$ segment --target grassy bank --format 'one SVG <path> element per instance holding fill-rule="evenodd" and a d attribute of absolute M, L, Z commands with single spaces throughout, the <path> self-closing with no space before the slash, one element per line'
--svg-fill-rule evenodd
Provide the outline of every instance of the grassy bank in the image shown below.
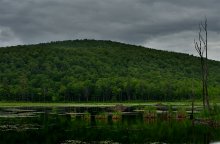
<path fill-rule="evenodd" d="M 48 102 L 42 103 L 44 102 L 0 102 L 0 107 L 109 107 L 114 106 L 118 104 L 121 104 L 125 106 L 140 106 L 155 105 L 161 103 L 159 104 L 169 105 L 190 106 L 191 104 L 191 102 L 156 102 L 116 102 L 103 102 L 105 103 L 97 102 L 80 103 L 72 102 L 65 102 L 67 103 L 62 102 L 54 103 Z M 195 105 L 201 106 L 203 104 L 200 102 L 195 102 Z"/>

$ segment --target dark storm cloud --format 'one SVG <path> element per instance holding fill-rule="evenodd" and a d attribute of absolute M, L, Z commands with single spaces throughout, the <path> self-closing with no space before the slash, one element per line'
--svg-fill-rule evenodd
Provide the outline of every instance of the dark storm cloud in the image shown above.
<path fill-rule="evenodd" d="M 220 19 L 219 14 L 220 0 L 134 0 L 0 0 L 0 46 L 34 43 L 70 39 L 82 39 L 86 38 L 93 39 L 107 39 L 129 43 L 137 44 L 152 47 L 174 51 L 187 52 L 192 53 L 193 49 L 192 42 L 197 33 L 198 24 L 205 16 L 208 18 L 209 34 L 210 40 L 213 38 L 210 42 L 214 53 L 218 51 L 217 45 L 220 38 L 219 34 L 220 30 Z M 211 57 L 216 59 L 217 56 L 211 55 Z"/>

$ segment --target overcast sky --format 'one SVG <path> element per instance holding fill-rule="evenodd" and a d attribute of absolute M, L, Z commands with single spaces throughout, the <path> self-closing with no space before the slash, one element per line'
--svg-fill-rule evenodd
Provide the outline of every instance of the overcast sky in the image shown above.
<path fill-rule="evenodd" d="M 208 20 L 209 58 L 211 59 L 220 60 L 220 0 L 0 0 L 0 46 L 8 46 L 22 44 L 28 44 L 52 41 L 80 39 L 97 39 L 110 40 L 134 44 L 141 45 L 152 48 L 173 51 L 196 54 L 193 43 L 194 38 L 197 37 L 198 31 L 198 23 L 206 17 Z"/>

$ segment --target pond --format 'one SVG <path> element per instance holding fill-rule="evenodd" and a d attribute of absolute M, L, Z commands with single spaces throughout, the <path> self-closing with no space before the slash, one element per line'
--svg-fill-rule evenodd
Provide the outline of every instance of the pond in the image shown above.
<path fill-rule="evenodd" d="M 214 143 L 220 140 L 220 127 L 212 127 L 208 125 L 198 124 L 193 123 L 188 116 L 183 114 L 179 116 L 175 110 L 168 114 L 168 110 L 160 110 L 152 108 L 138 107 L 130 107 L 116 106 L 114 107 L 4 107 L 0 108 L 0 143 L 32 143 L 30 144 L 39 143 L 58 143 L 67 144 L 84 143 L 82 144 L 91 143 L 166 143 Z"/>

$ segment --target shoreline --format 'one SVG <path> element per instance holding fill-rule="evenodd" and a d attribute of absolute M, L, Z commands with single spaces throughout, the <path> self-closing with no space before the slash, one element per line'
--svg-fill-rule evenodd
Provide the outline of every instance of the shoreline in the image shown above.
<path fill-rule="evenodd" d="M 158 104 L 169 105 L 186 106 L 190 106 L 191 104 L 191 102 L 84 102 L 80 103 L 74 102 L 65 102 L 67 103 L 61 102 L 44 102 L 46 103 L 40 102 L 0 102 L 0 107 L 113 107 L 117 105 L 130 106 L 153 106 Z M 202 102 L 195 102 L 195 105 L 198 106 L 202 106 Z M 220 105 L 220 103 L 216 103 L 219 105 Z"/>

